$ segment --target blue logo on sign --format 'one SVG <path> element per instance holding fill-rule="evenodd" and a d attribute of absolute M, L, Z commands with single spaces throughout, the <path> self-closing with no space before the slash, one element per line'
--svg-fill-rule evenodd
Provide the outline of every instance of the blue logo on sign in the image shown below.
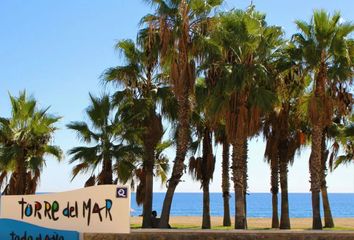
<path fill-rule="evenodd" d="M 11 240 L 30 239 L 40 239 L 45 240 L 43 239 L 70 240 L 79 240 L 79 233 L 72 231 L 65 231 L 46 228 L 41 227 L 23 222 L 10 219 L 0 219 L 0 239 L 3 240 L 7 239 Z"/>
<path fill-rule="evenodd" d="M 125 187 L 117 187 L 117 196 L 115 197 L 120 198 L 127 198 L 128 196 L 128 189 Z"/>

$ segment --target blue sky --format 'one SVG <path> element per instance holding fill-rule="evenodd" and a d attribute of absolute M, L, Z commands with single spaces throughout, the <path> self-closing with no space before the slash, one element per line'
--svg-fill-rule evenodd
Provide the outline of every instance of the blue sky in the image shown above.
<path fill-rule="evenodd" d="M 74 133 L 65 129 L 65 124 L 71 121 L 84 119 L 84 111 L 88 103 L 88 93 L 100 94 L 105 90 L 99 80 L 101 74 L 107 68 L 119 64 L 119 56 L 113 48 L 118 39 L 135 38 L 140 18 L 151 10 L 142 0 L 64 0 L 58 1 L 38 0 L 34 1 L 20 0 L 0 0 L 0 116 L 8 116 L 10 111 L 8 93 L 15 95 L 20 91 L 26 89 L 28 93 L 33 94 L 42 107 L 51 106 L 51 112 L 64 117 L 59 125 L 60 129 L 55 135 L 54 143 L 62 147 L 65 152 L 72 147 L 79 144 Z M 281 25 L 289 36 L 296 31 L 294 23 L 295 19 L 309 20 L 313 9 L 323 8 L 329 11 L 340 10 L 345 21 L 353 20 L 354 1 L 350 0 L 299 0 L 295 1 L 273 0 L 253 0 L 258 10 L 266 13 L 269 24 Z M 79 177 L 72 182 L 69 181 L 71 168 L 67 155 L 60 164 L 49 159 L 43 175 L 39 191 L 59 191 L 78 188 L 82 186 L 87 176 Z M 263 162 L 264 144 L 262 139 L 255 139 L 250 142 L 249 157 L 249 184 L 251 192 L 268 192 L 270 188 L 269 183 L 269 167 Z M 309 192 L 309 184 L 308 163 L 309 151 L 305 150 L 297 158 L 289 173 L 289 192 Z M 354 165 L 346 167 L 342 167 L 329 175 L 328 182 L 330 192 L 354 192 Z M 222 148 L 217 146 L 217 167 L 214 180 L 211 186 L 211 191 L 220 192 L 220 156 Z M 189 176 L 183 176 L 186 182 L 182 182 L 177 190 L 183 192 L 195 192 L 200 190 L 200 183 L 191 183 Z M 244 8 L 251 2 L 243 0 L 227 0 L 220 9 L 225 10 L 233 8 Z M 155 191 L 164 191 L 157 182 L 155 186 Z M 169 151 L 170 158 L 174 159 L 174 151 Z"/>

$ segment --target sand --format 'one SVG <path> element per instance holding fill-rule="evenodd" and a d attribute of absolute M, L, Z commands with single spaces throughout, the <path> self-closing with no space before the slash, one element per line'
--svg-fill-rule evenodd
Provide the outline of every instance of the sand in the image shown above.
<path fill-rule="evenodd" d="M 176 226 L 181 227 L 196 227 L 201 226 L 202 218 L 193 216 L 175 216 L 170 218 L 170 223 L 172 227 Z M 248 218 L 248 225 L 249 229 L 265 229 L 271 227 L 271 218 Z M 312 225 L 312 219 L 308 218 L 293 218 L 289 221 L 291 221 L 291 225 L 292 229 L 310 229 Z M 354 218 L 335 218 L 334 221 L 336 228 L 350 229 L 354 230 Z M 222 226 L 222 217 L 212 217 L 211 222 L 213 227 L 218 227 Z M 142 222 L 142 217 L 131 217 L 131 224 L 138 225 Z"/>

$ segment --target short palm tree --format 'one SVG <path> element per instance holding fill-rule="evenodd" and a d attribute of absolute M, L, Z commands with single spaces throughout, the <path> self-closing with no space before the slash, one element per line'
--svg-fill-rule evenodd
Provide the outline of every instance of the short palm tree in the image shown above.
<path fill-rule="evenodd" d="M 122 178 L 122 183 L 131 182 L 132 189 L 136 188 L 136 201 L 138 205 L 144 205 L 145 201 L 146 191 L 146 171 L 144 167 L 143 151 L 142 156 L 136 155 L 131 155 L 130 157 L 118 162 L 114 166 L 115 171 L 119 174 L 124 175 Z M 161 185 L 165 184 L 167 180 L 168 176 L 169 166 L 169 160 L 168 156 L 164 154 L 164 151 L 169 148 L 173 143 L 169 141 L 165 141 L 157 144 L 154 155 L 154 167 L 153 176 L 161 181 Z"/>
<path fill-rule="evenodd" d="M 49 155 L 53 156 L 59 160 L 61 159 L 62 153 L 59 147 L 50 144 L 57 128 L 53 125 L 61 118 L 48 114 L 48 108 L 43 110 L 39 109 L 37 102 L 34 98 L 28 97 L 25 91 L 20 93 L 18 98 L 10 96 L 12 111 L 10 118 L 0 118 L 0 187 L 5 183 L 5 187 L 4 194 L 14 195 L 35 194 L 39 182 L 41 173 L 45 164 L 45 158 Z"/>
<path fill-rule="evenodd" d="M 320 11 L 314 11 L 312 19 L 309 23 L 302 21 L 295 21 L 300 31 L 300 33 L 294 35 L 293 39 L 302 51 L 303 60 L 305 67 L 312 77 L 313 90 L 308 108 L 312 127 L 312 140 L 310 162 L 310 170 L 313 218 L 313 229 L 322 229 L 320 212 L 321 168 L 321 144 L 324 129 L 331 124 L 334 110 L 336 109 L 337 105 L 336 99 L 338 95 L 339 86 L 344 83 L 349 83 L 353 75 L 352 66 L 353 55 L 352 46 L 352 40 L 348 38 L 354 30 L 354 25 L 350 23 L 340 23 L 341 15 L 338 13 L 331 15 L 321 9 Z"/>
<path fill-rule="evenodd" d="M 113 168 L 113 164 L 118 162 L 127 158 L 132 154 L 139 153 L 139 148 L 133 144 L 127 144 L 127 140 L 132 139 L 134 134 L 133 130 L 125 127 L 122 122 L 119 121 L 120 119 L 114 116 L 113 106 L 108 95 L 105 95 L 101 97 L 95 97 L 90 94 L 91 105 L 86 110 L 86 112 L 89 122 L 72 122 L 67 125 L 68 128 L 76 132 L 80 140 L 89 145 L 90 146 L 81 146 L 72 148 L 68 152 L 71 156 L 70 164 L 78 162 L 72 171 L 73 179 L 80 173 L 86 173 L 90 171 L 91 176 L 88 180 L 86 186 L 98 184 L 112 184 L 114 175 Z M 96 170 L 100 171 L 96 177 L 95 174 Z M 118 180 L 121 178 L 118 174 Z"/>
<path fill-rule="evenodd" d="M 215 158 L 213 154 L 212 138 L 213 134 L 211 123 L 207 117 L 206 108 L 207 110 L 206 100 L 208 96 L 208 90 L 206 87 L 204 79 L 200 79 L 196 85 L 195 96 L 196 94 L 196 105 L 193 114 L 191 123 L 197 140 L 193 142 L 192 146 L 197 146 L 194 149 L 193 155 L 195 155 L 198 149 L 202 149 L 202 157 L 197 157 L 191 156 L 189 163 L 189 171 L 193 178 L 201 182 L 201 187 L 203 190 L 203 208 L 202 229 L 211 229 L 210 208 L 210 195 L 209 186 L 212 179 L 215 167 Z"/>
<path fill-rule="evenodd" d="M 348 125 L 346 126 L 341 125 L 329 128 L 331 129 L 332 138 L 333 136 L 335 139 L 335 141 L 332 146 L 332 152 L 329 161 L 330 170 L 336 169 L 337 167 L 342 166 L 346 166 L 354 162 L 354 130 L 353 117 L 352 115 Z M 342 154 L 338 156 L 339 152 L 339 150 L 342 145 L 343 150 L 343 154 Z"/>

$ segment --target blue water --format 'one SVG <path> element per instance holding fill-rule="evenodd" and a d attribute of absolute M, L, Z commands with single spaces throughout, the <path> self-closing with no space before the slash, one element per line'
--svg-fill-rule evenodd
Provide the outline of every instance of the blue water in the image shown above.
<path fill-rule="evenodd" d="M 202 193 L 176 193 L 174 197 L 171 212 L 172 216 L 202 216 Z M 247 213 L 249 217 L 268 218 L 272 216 L 271 193 L 252 193 L 247 196 Z M 340 193 L 331 193 L 329 197 L 333 217 L 354 217 L 354 194 Z M 312 217 L 311 202 L 311 194 L 307 193 L 289 193 L 289 201 L 290 217 L 295 218 L 305 218 Z M 221 193 L 211 193 L 210 198 L 211 216 L 223 216 L 223 201 Z M 154 193 L 153 207 L 160 215 L 165 193 Z M 132 216 L 139 216 L 142 212 L 142 206 L 138 207 L 135 201 L 135 192 L 132 196 L 131 208 L 133 209 Z M 234 195 L 231 196 L 230 201 L 231 214 L 234 215 Z"/>

